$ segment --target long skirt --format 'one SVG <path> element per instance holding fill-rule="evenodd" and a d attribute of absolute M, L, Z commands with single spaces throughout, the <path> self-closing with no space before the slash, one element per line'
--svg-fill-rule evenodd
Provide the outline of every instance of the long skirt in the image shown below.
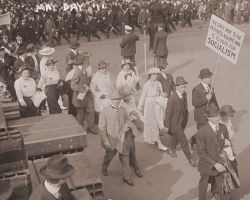
<path fill-rule="evenodd" d="M 162 115 L 159 113 L 162 113 L 161 108 L 157 103 L 156 100 L 159 98 L 157 97 L 146 97 L 145 101 L 144 112 L 144 120 L 145 118 L 144 127 L 144 138 L 145 142 L 150 143 L 158 142 L 157 141 L 159 138 L 159 130 L 162 128 L 163 124 L 163 119 L 160 117 L 158 117 Z"/>
<path fill-rule="evenodd" d="M 62 111 L 58 103 L 59 95 L 60 97 L 59 93 L 56 88 L 57 85 L 55 84 L 53 85 L 47 85 L 45 89 L 45 92 L 47 96 L 47 100 L 49 109 L 49 113 L 51 114 L 55 114 L 63 112 Z"/>
<path fill-rule="evenodd" d="M 31 97 L 23 97 L 24 100 L 27 106 L 26 107 L 22 106 L 20 106 L 20 117 L 23 118 L 36 116 L 38 115 L 37 110 L 37 109 L 34 104 L 32 100 L 31 101 Z"/>

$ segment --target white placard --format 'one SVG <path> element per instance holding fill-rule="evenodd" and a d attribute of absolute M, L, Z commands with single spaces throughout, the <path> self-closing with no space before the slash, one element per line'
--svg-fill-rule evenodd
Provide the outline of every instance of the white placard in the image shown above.
<path fill-rule="evenodd" d="M 236 64 L 239 55 L 240 49 L 244 39 L 245 33 L 228 23 L 218 17 L 214 15 L 212 15 L 205 44 L 208 47 L 222 57 L 231 62 L 234 64 Z"/>

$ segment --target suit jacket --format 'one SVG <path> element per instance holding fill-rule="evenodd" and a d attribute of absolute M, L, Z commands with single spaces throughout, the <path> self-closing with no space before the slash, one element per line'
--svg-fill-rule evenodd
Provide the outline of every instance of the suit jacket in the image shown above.
<path fill-rule="evenodd" d="M 29 200 L 56 200 L 56 198 L 51 194 L 47 191 L 43 183 L 36 187 L 35 189 L 32 193 Z M 76 200 L 74 196 L 71 194 L 69 189 L 66 183 L 62 185 L 60 189 L 60 193 L 62 194 L 62 200 Z"/>
<path fill-rule="evenodd" d="M 173 78 L 171 74 L 167 73 L 167 75 L 166 73 L 167 79 L 164 78 L 162 74 L 160 74 L 157 78 L 158 81 L 162 84 L 163 92 L 167 93 L 168 94 L 167 98 L 169 98 L 170 97 L 172 92 L 174 92 L 175 88 L 175 84 L 173 80 Z"/>
<path fill-rule="evenodd" d="M 128 33 L 130 34 L 126 34 L 123 38 L 120 44 L 121 50 L 121 56 L 134 56 L 136 53 L 136 41 L 139 40 L 139 36 L 138 36 L 134 33 Z"/>
<path fill-rule="evenodd" d="M 164 126 L 168 128 L 170 134 L 175 134 L 179 131 L 183 131 L 185 128 L 187 124 L 188 119 L 188 115 L 187 100 L 186 93 L 183 94 L 183 99 L 180 99 L 176 92 L 176 90 L 170 97 L 168 100 L 167 107 L 165 113 L 165 115 Z M 182 100 L 183 102 L 183 103 L 181 102 Z"/>
<path fill-rule="evenodd" d="M 72 78 L 71 83 L 71 88 L 73 91 L 72 103 L 73 103 L 75 107 L 87 107 L 89 103 L 92 99 L 91 98 L 91 93 L 89 89 L 87 89 L 89 86 L 89 81 L 90 83 L 88 76 L 86 72 L 78 68 L 79 69 L 76 69 Z M 78 94 L 85 92 L 86 92 L 86 94 L 83 100 L 81 100 L 77 99 Z"/>
<path fill-rule="evenodd" d="M 218 175 L 219 173 L 214 167 L 215 163 L 219 163 L 223 164 L 223 160 L 219 157 L 224 147 L 225 142 L 225 138 L 228 139 L 228 132 L 226 126 L 222 124 L 219 124 L 219 130 L 217 134 L 215 133 L 211 127 L 208 122 L 206 124 L 199 129 L 197 134 L 196 135 L 198 154 L 200 158 L 198 165 L 198 171 L 205 174 L 212 176 Z"/>
<path fill-rule="evenodd" d="M 153 47 L 153 51 L 156 55 L 157 56 L 166 56 L 168 55 L 168 51 L 166 43 L 167 37 L 167 33 L 165 31 L 161 30 L 162 31 L 158 31 L 155 36 L 154 46 Z"/>
<path fill-rule="evenodd" d="M 13 70 L 16 77 L 16 78 L 20 76 L 19 75 L 18 71 L 20 71 L 22 65 L 23 67 L 23 65 L 27 63 L 25 62 L 20 58 L 17 58 L 15 62 L 14 61 L 14 66 Z"/>
<path fill-rule="evenodd" d="M 193 88 L 192 93 L 192 103 L 195 108 L 194 109 L 194 119 L 197 123 L 204 124 L 207 122 L 207 118 L 205 114 L 206 112 L 206 107 L 208 103 L 206 96 L 208 94 L 205 89 L 203 85 L 200 82 L 200 84 Z M 213 92 L 211 100 L 209 101 L 209 105 L 210 104 L 214 103 L 217 107 L 219 107 L 215 96 L 214 92 Z"/>
<path fill-rule="evenodd" d="M 25 60 L 25 61 L 32 70 L 35 70 L 35 62 L 32 56 L 27 56 Z M 39 67 L 40 61 L 40 59 L 37 53 L 35 56 L 37 61 L 38 67 L 37 65 L 37 70 L 40 71 L 40 65 Z"/>

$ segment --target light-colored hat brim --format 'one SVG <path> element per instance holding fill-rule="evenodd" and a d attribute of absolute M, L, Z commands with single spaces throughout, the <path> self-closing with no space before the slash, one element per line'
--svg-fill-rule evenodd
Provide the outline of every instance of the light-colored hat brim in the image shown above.
<path fill-rule="evenodd" d="M 40 49 L 39 54 L 44 55 L 44 56 L 53 54 L 55 51 L 55 50 L 56 49 L 52 48 L 48 51 L 41 50 Z"/>

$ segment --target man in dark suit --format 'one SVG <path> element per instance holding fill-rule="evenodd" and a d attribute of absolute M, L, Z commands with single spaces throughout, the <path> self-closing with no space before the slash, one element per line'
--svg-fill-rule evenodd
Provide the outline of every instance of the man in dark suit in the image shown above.
<path fill-rule="evenodd" d="M 88 75 L 84 67 L 83 66 L 83 61 L 81 60 L 77 60 L 72 64 L 78 68 L 76 68 L 71 81 L 71 88 L 73 91 L 72 104 L 76 107 L 77 111 L 77 120 L 80 125 L 85 128 L 87 132 L 91 132 L 93 133 L 95 132 L 91 130 L 94 124 L 95 118 L 95 111 L 94 104 L 91 92 L 89 87 L 90 83 Z M 86 124 L 85 122 L 86 119 Z"/>
<path fill-rule="evenodd" d="M 75 200 L 75 197 L 71 194 L 69 189 L 66 183 L 66 179 L 73 175 L 74 171 L 74 168 L 68 162 L 68 160 L 66 156 L 62 155 L 55 155 L 51 157 L 50 157 L 48 161 L 46 166 L 44 166 L 40 169 L 40 173 L 45 177 L 45 181 L 38 186 L 32 193 L 30 199 L 31 200 Z"/>
<path fill-rule="evenodd" d="M 206 109 L 207 105 L 211 104 L 215 104 L 218 108 L 219 107 L 215 96 L 214 90 L 210 85 L 213 74 L 208 68 L 202 68 L 200 72 L 199 78 L 201 79 L 201 83 L 194 87 L 192 91 L 192 104 L 194 107 L 194 121 L 195 119 L 197 125 L 197 129 L 199 129 L 204 125 L 207 123 Z M 191 146 L 192 145 L 196 143 L 195 138 L 195 136 L 192 136 L 191 142 Z"/>
<path fill-rule="evenodd" d="M 164 125 L 168 134 L 172 135 L 171 141 L 170 144 L 170 148 L 166 151 L 173 157 L 177 157 L 176 152 L 175 154 L 176 148 L 179 142 L 180 143 L 183 151 L 187 158 L 191 166 L 195 168 L 196 164 L 192 159 L 192 157 L 189 148 L 188 142 L 184 132 L 184 130 L 187 124 L 188 120 L 188 107 L 186 93 L 185 91 L 187 83 L 182 76 L 176 78 L 176 92 L 175 90 L 173 94 L 169 99 L 167 105 L 166 111 L 165 112 L 165 116 Z"/>
<path fill-rule="evenodd" d="M 26 47 L 21 47 L 23 48 L 19 48 L 17 54 L 18 54 L 18 58 L 16 59 L 14 63 L 14 67 L 13 71 L 15 76 L 15 79 L 18 79 L 20 75 L 21 69 L 22 66 L 27 65 L 26 61 L 25 60 L 27 56 L 27 52 Z"/>
<path fill-rule="evenodd" d="M 167 38 L 167 34 L 164 30 L 163 24 L 159 24 L 158 27 L 158 32 L 156 34 L 153 48 L 153 52 L 157 62 L 157 67 L 159 67 L 161 65 L 166 65 L 167 63 L 168 50 L 166 42 Z"/>
<path fill-rule="evenodd" d="M 121 57 L 122 55 L 124 59 L 129 59 L 133 62 L 133 66 L 135 65 L 135 61 L 136 47 L 136 41 L 138 41 L 140 37 L 133 32 L 132 31 L 132 27 L 125 25 L 125 35 L 122 40 L 120 44 L 121 50 Z"/>
<path fill-rule="evenodd" d="M 159 67 L 161 71 L 161 74 L 158 75 L 157 79 L 162 85 L 163 92 L 167 94 L 167 96 L 165 97 L 169 98 L 174 91 L 175 89 L 175 84 L 172 76 L 168 71 L 168 69 L 166 65 L 160 65 Z"/>
<path fill-rule="evenodd" d="M 226 170 L 223 165 L 223 161 L 220 155 L 225 145 L 225 139 L 228 139 L 228 132 L 226 126 L 222 124 L 219 124 L 220 119 L 219 116 L 219 109 L 213 104 L 207 106 L 206 113 L 207 119 L 208 117 L 208 122 L 198 130 L 198 133 L 196 134 L 198 154 L 199 156 L 198 171 L 200 172 L 199 191 L 199 200 L 205 200 L 206 198 L 209 179 L 210 175 L 216 183 L 217 190 L 221 200 L 225 199 L 223 194 L 222 183 L 220 173 Z"/>

